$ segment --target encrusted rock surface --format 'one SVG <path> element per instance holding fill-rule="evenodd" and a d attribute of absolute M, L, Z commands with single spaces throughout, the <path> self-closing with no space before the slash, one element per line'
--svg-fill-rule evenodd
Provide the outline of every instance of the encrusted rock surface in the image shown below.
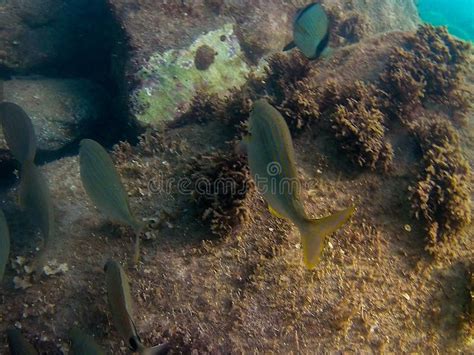
<path fill-rule="evenodd" d="M 246 73 L 254 70 L 262 57 L 280 51 L 291 38 L 292 22 L 297 9 L 307 5 L 306 1 L 292 1 L 270 0 L 266 1 L 234 0 L 203 0 L 174 2 L 147 0 L 140 1 L 128 0 L 110 0 L 111 10 L 127 35 L 132 52 L 126 70 L 129 81 L 127 91 L 133 107 L 132 115 L 143 123 L 157 125 L 182 113 L 197 89 L 202 89 L 203 83 L 212 82 L 209 92 L 222 94 L 234 86 L 241 86 Z M 335 31 L 332 46 L 349 44 L 363 37 L 386 31 L 414 29 L 418 20 L 413 0 L 346 1 L 322 1 L 331 16 Z M 196 75 L 191 72 L 195 69 L 193 65 L 186 66 L 182 59 L 193 57 L 196 50 L 200 45 L 208 45 L 219 53 L 227 53 L 224 58 L 216 56 L 216 63 L 222 63 L 232 69 L 217 72 L 212 70 Z M 222 43 L 210 38 L 209 34 L 221 30 Z M 143 76 L 143 69 L 154 74 Z M 174 95 L 163 94 L 163 90 Z"/>
<path fill-rule="evenodd" d="M 52 151 L 60 149 L 88 134 L 97 122 L 107 116 L 108 104 L 107 95 L 100 86 L 86 80 L 56 79 L 22 79 L 4 81 L 4 99 L 17 104 L 22 107 L 31 118 L 37 135 L 39 149 Z M 2 143 L 2 138 L 0 138 L 0 148 Z M 0 132 L 0 137 L 4 136 Z"/>

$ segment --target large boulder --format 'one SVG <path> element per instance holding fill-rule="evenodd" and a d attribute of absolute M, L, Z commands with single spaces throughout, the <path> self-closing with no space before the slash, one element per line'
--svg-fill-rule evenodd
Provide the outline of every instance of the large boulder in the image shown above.
<path fill-rule="evenodd" d="M 230 88 L 241 85 L 250 71 L 261 70 L 261 58 L 281 50 L 291 39 L 292 22 L 297 9 L 305 5 L 306 1 L 293 1 L 271 0 L 266 1 L 240 0 L 209 0 L 158 2 L 151 0 L 109 0 L 114 15 L 126 33 L 132 50 L 126 69 L 129 98 L 133 116 L 143 123 L 158 125 L 179 115 L 196 92 L 203 89 L 213 93 L 224 93 Z M 386 31 L 414 29 L 418 21 L 418 14 L 413 0 L 357 0 L 351 1 L 327 0 L 322 2 L 330 14 L 334 25 L 341 26 L 334 33 L 332 46 L 348 44 L 363 37 Z M 203 46 L 210 47 L 216 54 L 207 70 L 199 70 L 196 65 L 198 50 Z"/>
<path fill-rule="evenodd" d="M 89 73 L 105 68 L 107 64 L 99 58 L 109 49 L 111 31 L 109 30 L 112 18 L 106 4 L 106 0 L 2 0 L 0 4 L 0 73 L 5 72 L 9 74 L 52 73 L 61 75 L 65 73 L 72 75 L 76 73 L 89 76 Z"/>
<path fill-rule="evenodd" d="M 108 113 L 107 96 L 101 87 L 87 80 L 55 79 L 22 79 L 4 81 L 4 100 L 15 103 L 22 107 L 32 119 L 38 140 L 38 148 L 44 150 L 55 151 L 60 149 L 88 134 L 97 122 L 103 119 Z M 3 137 L 0 133 L 0 145 Z"/>

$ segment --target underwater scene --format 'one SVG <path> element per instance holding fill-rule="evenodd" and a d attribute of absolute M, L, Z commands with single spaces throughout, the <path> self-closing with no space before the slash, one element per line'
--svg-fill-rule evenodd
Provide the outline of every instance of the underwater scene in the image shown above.
<path fill-rule="evenodd" d="M 474 182 L 474 37 L 473 0 L 175 0 L 0 0 L 0 354 L 306 354 L 381 353 L 474 354 L 474 239 L 473 212 Z"/>

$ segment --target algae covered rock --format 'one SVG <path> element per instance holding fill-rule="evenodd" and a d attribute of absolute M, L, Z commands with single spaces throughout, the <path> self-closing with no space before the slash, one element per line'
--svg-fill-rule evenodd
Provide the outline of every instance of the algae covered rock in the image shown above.
<path fill-rule="evenodd" d="M 207 0 L 166 2 L 122 0 L 109 0 L 110 7 L 129 39 L 130 46 L 133 50 L 126 64 L 126 74 L 129 79 L 127 89 L 132 108 L 131 113 L 139 122 L 158 126 L 177 117 L 186 110 L 198 90 L 211 94 L 225 95 L 231 88 L 243 85 L 248 74 L 262 69 L 262 59 L 280 51 L 291 39 L 292 22 L 297 11 L 308 3 L 300 0 L 293 1 L 271 0 L 263 2 L 229 0 L 231 1 Z M 341 44 L 349 44 L 376 33 L 398 29 L 414 29 L 418 19 L 413 1 L 345 1 L 332 1 L 323 1 L 323 6 L 338 19 L 333 25 L 337 27 L 338 37 L 348 37 Z"/>
<path fill-rule="evenodd" d="M 58 150 L 86 135 L 97 121 L 104 118 L 107 113 L 107 96 L 100 87 L 86 80 L 52 79 L 38 79 L 34 80 L 23 79 L 19 80 L 4 81 L 4 99 L 22 107 L 32 120 L 38 140 L 38 148 L 44 150 Z"/>
<path fill-rule="evenodd" d="M 134 111 L 138 120 L 143 123 L 159 125 L 161 123 L 172 120 L 181 112 L 181 108 L 190 102 L 199 90 L 204 90 L 208 93 L 223 93 L 235 86 L 240 86 L 244 84 L 250 69 L 243 59 L 243 55 L 237 38 L 234 32 L 232 24 L 227 24 L 223 27 L 199 37 L 187 48 L 179 50 L 168 50 L 162 54 L 157 53 L 152 56 L 136 75 L 142 84 L 133 94 Z M 204 70 L 201 62 L 196 68 L 195 59 L 204 46 L 214 51 L 213 63 Z"/>

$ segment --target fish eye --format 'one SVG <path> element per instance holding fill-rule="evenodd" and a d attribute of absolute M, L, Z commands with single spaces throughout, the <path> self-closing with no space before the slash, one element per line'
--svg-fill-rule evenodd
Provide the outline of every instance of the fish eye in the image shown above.
<path fill-rule="evenodd" d="M 138 347 L 138 344 L 136 339 L 132 337 L 132 338 L 129 339 L 129 346 L 132 351 L 137 351 Z"/>

